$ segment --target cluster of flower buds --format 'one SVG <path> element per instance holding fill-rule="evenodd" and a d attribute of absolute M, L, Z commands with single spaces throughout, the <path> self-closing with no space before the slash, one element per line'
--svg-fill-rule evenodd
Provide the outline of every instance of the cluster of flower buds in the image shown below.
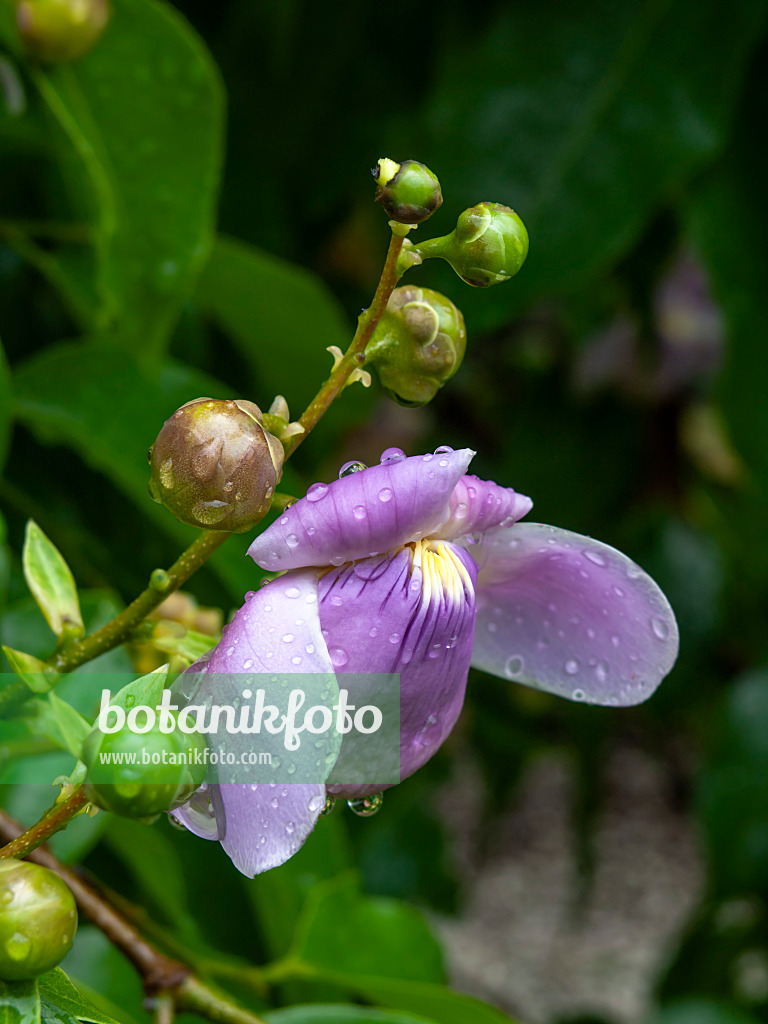
<path fill-rule="evenodd" d="M 24 46 L 33 57 L 47 63 L 74 61 L 90 51 L 106 28 L 110 15 L 109 0 L 19 0 L 16 10 L 17 27 Z"/>
<path fill-rule="evenodd" d="M 166 733 L 156 726 L 147 732 L 138 733 L 126 726 L 113 733 L 105 733 L 95 726 L 83 745 L 82 759 L 88 769 L 84 789 L 89 801 L 101 808 L 126 817 L 151 820 L 163 811 L 186 802 L 203 782 L 206 774 L 205 741 L 199 733 L 184 734 L 177 729 Z"/>
<path fill-rule="evenodd" d="M 284 454 L 282 443 L 264 428 L 262 411 L 252 402 L 241 400 L 230 401 L 201 398 L 185 404 L 167 420 L 149 454 L 151 473 L 149 491 L 154 500 L 168 507 L 180 521 L 201 528 L 230 532 L 245 532 L 259 522 L 268 511 L 275 488 L 281 476 Z"/>
<path fill-rule="evenodd" d="M 71 948 L 77 926 L 76 904 L 71 891 L 62 879 L 49 869 L 34 863 L 12 859 L 0 860 L 0 980 L 9 981 L 31 979 L 54 968 Z"/>
<path fill-rule="evenodd" d="M 439 389 L 455 374 L 462 362 L 466 345 L 466 330 L 462 313 L 447 297 L 432 289 L 404 286 L 395 290 L 365 352 L 366 362 L 375 366 L 382 385 L 391 398 L 403 406 L 420 407 L 432 400 Z"/>
<path fill-rule="evenodd" d="M 458 218 L 456 228 L 450 234 L 415 244 L 406 241 L 398 268 L 400 272 L 429 258 L 441 258 L 447 261 L 462 280 L 475 287 L 487 287 L 508 280 L 520 270 L 528 254 L 529 242 L 527 231 L 520 217 L 508 207 L 497 203 L 482 202 L 464 211 Z"/>

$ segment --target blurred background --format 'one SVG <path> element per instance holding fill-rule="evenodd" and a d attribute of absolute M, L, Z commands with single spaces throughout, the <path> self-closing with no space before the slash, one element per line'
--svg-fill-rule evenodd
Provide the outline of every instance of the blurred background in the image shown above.
<path fill-rule="evenodd" d="M 371 463 L 391 444 L 415 453 L 443 444 L 477 449 L 473 470 L 534 498 L 532 519 L 593 535 L 627 552 L 659 581 L 677 613 L 682 638 L 679 663 L 649 704 L 627 711 L 574 705 L 474 672 L 456 733 L 427 767 L 387 796 L 379 816 L 362 821 L 337 808 L 290 864 L 248 883 L 217 847 L 158 824 L 151 828 L 107 816 L 75 823 L 57 845 L 177 935 L 258 962 L 286 952 L 306 894 L 358 870 L 365 893 L 410 902 L 424 911 L 454 985 L 531 1024 L 747 1024 L 768 1020 L 768 347 L 764 308 L 768 289 L 766 0 L 540 0 L 445 0 L 439 5 L 311 4 L 303 0 L 190 0 L 162 6 L 143 0 L 115 0 L 113 22 L 93 52 L 74 64 L 43 70 L 23 57 L 7 0 L 0 10 L 0 394 L 0 639 L 45 657 L 52 636 L 24 587 L 19 558 L 26 518 L 33 516 L 69 560 L 94 626 L 142 590 L 152 567 L 171 563 L 194 533 L 147 497 L 145 453 L 168 414 L 199 395 L 249 398 L 265 408 L 280 391 L 297 417 L 331 367 L 326 345 L 345 345 L 378 280 L 389 232 L 368 172 L 380 156 L 421 159 L 439 175 L 446 202 L 419 235 L 447 234 L 461 210 L 484 199 L 513 206 L 531 233 L 530 257 L 517 279 L 488 290 L 470 289 L 437 260 L 410 272 L 405 282 L 439 288 L 464 310 L 469 338 L 464 367 L 430 406 L 401 410 L 373 388 L 348 390 L 290 464 L 282 488 L 297 495 L 353 457 Z M 135 977 L 92 928 L 83 927 L 67 965 L 75 978 L 105 993 L 127 1022 L 144 1020 Z M 258 582 L 258 570 L 243 558 L 248 536 L 233 538 L 186 587 L 202 606 L 232 611 Z M 24 784 L 24 760 L 2 747 L 2 801 L 30 822 L 51 796 Z M 322 984 L 292 983 L 280 998 L 322 999 Z M 124 650 L 99 667 L 131 667 Z M 58 775 L 62 755 L 37 751 Z"/>

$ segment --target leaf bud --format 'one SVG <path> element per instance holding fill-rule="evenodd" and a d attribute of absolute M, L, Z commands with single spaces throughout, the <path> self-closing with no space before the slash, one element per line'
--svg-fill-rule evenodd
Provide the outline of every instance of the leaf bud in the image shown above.
<path fill-rule="evenodd" d="M 170 732 L 162 732 L 156 724 L 149 731 L 140 733 L 126 726 L 113 733 L 104 733 L 96 726 L 87 737 L 83 746 L 82 759 L 87 768 L 84 790 L 90 801 L 97 806 L 122 816 L 150 820 L 163 811 L 185 802 L 203 782 L 206 775 L 205 738 L 197 732 L 185 734 L 176 727 Z"/>
<path fill-rule="evenodd" d="M 261 520 L 268 510 L 277 483 L 281 477 L 284 450 L 280 441 L 263 428 L 263 416 L 257 405 L 244 400 L 231 401 L 202 398 L 185 404 L 167 420 L 149 454 L 151 473 L 149 492 L 154 500 L 165 505 L 181 521 L 196 527 L 237 533 L 249 530 Z"/>
<path fill-rule="evenodd" d="M 13 859 L 2 859 L 0 863 L 0 979 L 11 981 L 31 979 L 54 968 L 71 948 L 77 926 L 76 904 L 72 892 L 61 878 L 51 870 L 35 863 Z"/>
<path fill-rule="evenodd" d="M 456 373 L 463 359 L 466 345 L 466 330 L 462 314 L 450 299 L 432 289 L 404 286 L 394 290 L 383 315 L 366 349 L 366 362 L 375 366 L 382 385 L 391 398 L 399 404 L 411 407 L 421 406 L 432 400 L 440 388 Z"/>
<path fill-rule="evenodd" d="M 372 172 L 377 186 L 375 201 L 381 204 L 392 221 L 404 224 L 418 224 L 429 218 L 442 203 L 443 199 L 439 181 L 434 173 L 423 164 L 413 160 L 405 160 L 401 164 L 387 158 L 381 158 Z"/>
<path fill-rule="evenodd" d="M 20 0 L 16 9 L 17 27 L 24 46 L 32 56 L 44 62 L 64 62 L 76 60 L 91 50 L 105 29 L 110 17 L 109 0 Z"/>
<path fill-rule="evenodd" d="M 417 262 L 413 257 L 416 253 L 421 260 L 436 257 L 445 259 L 465 282 L 476 287 L 487 287 L 508 280 L 520 270 L 528 254 L 529 242 L 527 230 L 519 216 L 506 205 L 483 202 L 464 211 L 459 217 L 454 231 L 448 235 L 418 243 L 408 249 L 410 264 Z"/>

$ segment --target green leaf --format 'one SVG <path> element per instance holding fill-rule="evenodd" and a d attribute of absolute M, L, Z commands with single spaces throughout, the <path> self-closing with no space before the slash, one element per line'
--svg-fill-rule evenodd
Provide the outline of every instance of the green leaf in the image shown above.
<path fill-rule="evenodd" d="M 342 308 L 320 280 L 308 271 L 234 239 L 219 237 L 199 282 L 196 299 L 201 309 L 228 333 L 257 372 L 261 392 L 265 397 L 284 392 L 293 415 L 297 415 L 312 397 L 318 385 L 330 373 L 331 359 L 325 348 L 334 344 L 345 350 L 352 338 L 352 331 Z"/>
<path fill-rule="evenodd" d="M 724 19 L 719 0 L 647 0 L 620 5 L 608 0 L 571 0 L 558 6 L 556 18 L 547 4 L 500 4 L 481 30 L 472 25 L 473 47 L 467 48 L 465 11 L 444 20 L 447 41 L 423 120 L 411 119 L 412 138 L 421 158 L 437 171 L 455 212 L 485 198 L 515 207 L 529 230 L 532 248 L 526 264 L 515 280 L 484 292 L 464 287 L 454 277 L 451 292 L 471 325 L 498 324 L 540 296 L 577 290 L 596 278 L 628 250 L 655 212 L 723 146 L 745 62 L 759 38 L 766 11 L 764 0 L 735 0 Z M 428 225 L 439 235 L 453 226 L 441 210 Z M 405 283 L 431 283 L 427 270 L 408 273 Z"/>
<path fill-rule="evenodd" d="M 307 898 L 290 956 L 311 967 L 313 972 L 335 981 L 339 980 L 338 966 L 344 964 L 344 976 L 352 986 L 356 975 L 380 975 L 420 981 L 443 981 L 444 977 L 441 948 L 420 913 L 407 903 L 387 898 L 367 897 L 361 892 L 356 876 L 348 873 L 336 879 L 318 884 Z M 349 942 L 349 934 L 357 936 L 354 945 Z"/>
<path fill-rule="evenodd" d="M 513 1020 L 496 1008 L 471 997 L 436 984 L 372 976 L 351 977 L 344 972 L 322 976 L 375 1003 L 416 1014 L 443 1024 L 514 1024 Z"/>
<path fill-rule="evenodd" d="M 90 325 L 144 351 L 157 354 L 165 344 L 182 304 L 190 293 L 212 243 L 222 151 L 223 97 L 218 73 L 205 47 L 180 15 L 169 4 L 147 0 L 113 0 L 113 18 L 101 41 L 85 58 L 73 64 L 33 72 L 33 78 L 48 109 L 60 128 L 59 161 L 68 173 L 78 212 L 92 221 L 95 236 L 94 265 L 89 276 L 82 249 L 59 252 L 61 263 L 82 292 L 81 313 L 91 292 L 97 299 L 96 315 Z M 83 270 L 91 279 L 82 287 Z"/>
<path fill-rule="evenodd" d="M 53 1024 L 65 1013 L 71 1019 L 89 1024 L 117 1024 L 114 1018 L 98 1009 L 76 989 L 64 971 L 59 967 L 39 977 L 39 983 L 43 1021 L 49 1021 Z"/>
<path fill-rule="evenodd" d="M 433 1019 L 376 1008 L 367 1008 L 347 1005 L 316 1004 L 303 1006 L 293 1006 L 268 1014 L 263 1018 L 270 1024 L 440 1024 Z"/>
<path fill-rule="evenodd" d="M 44 662 L 30 654 L 3 645 L 2 650 L 13 672 L 17 674 L 26 684 L 30 690 L 36 693 L 46 693 L 59 675 Z"/>
<path fill-rule="evenodd" d="M 82 751 L 82 745 L 92 728 L 91 724 L 68 703 L 52 692 L 48 692 L 46 699 L 34 701 L 33 712 L 26 720 L 35 734 L 44 736 L 79 759 Z"/>
<path fill-rule="evenodd" d="M 11 377 L 1 342 L 0 345 L 0 472 L 3 467 L 8 453 L 12 424 Z"/>
<path fill-rule="evenodd" d="M 70 635 L 82 635 L 84 628 L 75 582 L 67 563 L 57 549 L 34 521 L 30 519 L 27 524 L 22 559 L 25 578 L 29 588 L 53 632 L 59 637 L 65 630 Z"/>
<path fill-rule="evenodd" d="M 649 1024 L 757 1024 L 757 1018 L 746 1014 L 741 1010 L 722 1002 L 706 999 L 680 999 L 663 1006 L 651 1019 Z"/>
<path fill-rule="evenodd" d="M 40 1024 L 40 998 L 36 979 L 22 981 L 8 982 L 0 980 L 0 1024 Z"/>
<path fill-rule="evenodd" d="M 165 420 L 184 402 L 202 395 L 225 398 L 232 397 L 231 389 L 205 374 L 169 360 L 155 377 L 141 369 L 131 354 L 103 346 L 80 344 L 55 345 L 18 368 L 14 378 L 16 413 L 42 442 L 64 444 L 78 452 L 88 464 L 106 475 L 151 521 L 179 542 L 180 546 L 187 546 L 199 532 L 176 521 L 172 514 L 149 498 L 147 493 L 148 471 L 145 452 L 155 439 Z M 208 562 L 238 600 L 254 583 L 254 568 L 244 557 L 248 539 L 233 537 Z"/>
<path fill-rule="evenodd" d="M 150 673 L 135 680 L 120 689 L 115 695 L 110 697 L 110 704 L 129 710 L 134 706 L 143 705 L 153 707 L 160 703 L 163 689 L 167 686 L 168 671 L 169 667 L 167 664 Z"/>

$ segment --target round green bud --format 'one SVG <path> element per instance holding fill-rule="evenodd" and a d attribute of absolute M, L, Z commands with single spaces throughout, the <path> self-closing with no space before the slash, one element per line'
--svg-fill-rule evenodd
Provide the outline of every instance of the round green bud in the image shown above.
<path fill-rule="evenodd" d="M 105 733 L 95 727 L 84 742 L 82 759 L 87 768 L 84 790 L 89 800 L 97 806 L 122 816 L 150 820 L 163 811 L 186 802 L 206 778 L 205 739 L 200 733 L 184 734 L 176 726 L 171 733 L 161 732 L 157 724 L 147 732 L 139 733 L 125 726 L 115 733 Z M 143 728 L 146 717 L 142 714 L 140 724 Z"/>
<path fill-rule="evenodd" d="M 439 181 L 434 173 L 423 164 L 413 160 L 408 160 L 398 163 L 387 158 L 381 158 L 372 172 L 376 181 L 377 189 L 375 200 L 383 206 L 390 219 L 398 223 L 409 224 L 418 224 L 429 218 L 442 203 L 443 199 Z"/>
<path fill-rule="evenodd" d="M 7 981 L 31 979 L 54 968 L 71 948 L 77 926 L 77 914 L 75 900 L 71 891 L 62 879 L 52 871 L 38 864 L 14 859 L 2 859 L 0 863 L 0 979 Z"/>
<path fill-rule="evenodd" d="M 149 454 L 151 473 L 149 492 L 154 500 L 165 505 L 181 521 L 200 528 L 231 532 L 245 532 L 258 523 L 268 511 L 276 485 L 281 476 L 284 454 L 282 443 L 263 427 L 263 416 L 257 405 L 243 400 L 230 401 L 201 398 L 185 404 L 167 420 Z"/>
<path fill-rule="evenodd" d="M 34 57 L 44 62 L 63 62 L 75 60 L 90 51 L 101 35 L 109 21 L 110 9 L 107 0 L 20 0 L 17 5 L 16 16 L 18 31 L 26 49 Z"/>
<path fill-rule="evenodd" d="M 500 204 L 484 202 L 466 210 L 459 216 L 455 230 L 449 235 L 424 241 L 409 248 L 409 252 L 418 254 L 421 260 L 436 257 L 445 259 L 465 282 L 476 287 L 487 287 L 508 280 L 520 270 L 528 254 L 529 242 L 527 230 L 519 216 L 508 207 Z"/>
<path fill-rule="evenodd" d="M 375 366 L 382 385 L 392 399 L 400 404 L 411 407 L 421 406 L 432 400 L 439 389 L 456 373 L 463 359 L 466 345 L 466 330 L 462 314 L 450 299 L 432 289 L 404 286 L 394 290 L 365 352 L 366 362 Z"/>

